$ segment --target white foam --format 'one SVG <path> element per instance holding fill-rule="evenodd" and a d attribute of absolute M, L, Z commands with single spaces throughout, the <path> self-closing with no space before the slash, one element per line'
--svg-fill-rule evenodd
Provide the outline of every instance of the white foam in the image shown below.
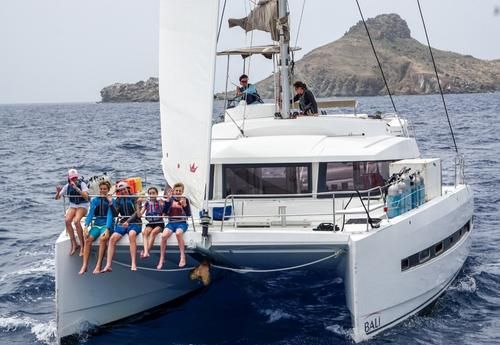
<path fill-rule="evenodd" d="M 56 327 L 55 320 L 51 320 L 47 322 L 38 321 L 28 317 L 6 316 L 8 317 L 0 317 L 0 329 L 3 329 L 4 332 L 15 332 L 20 329 L 29 329 L 35 337 L 37 341 L 49 345 L 53 345 L 57 344 Z"/>
<path fill-rule="evenodd" d="M 477 286 L 475 278 L 471 276 L 465 276 L 458 281 L 449 288 L 449 290 L 455 290 L 461 292 L 467 292 L 472 293 L 476 292 L 477 288 Z"/>
<path fill-rule="evenodd" d="M 269 317 L 267 323 L 272 323 L 277 321 L 281 319 L 291 319 L 292 317 L 292 315 L 280 310 L 276 310 L 266 309 L 261 312 Z"/>
<path fill-rule="evenodd" d="M 328 326 L 327 325 L 326 330 L 327 330 L 346 338 L 347 339 L 352 338 L 353 334 L 353 329 L 351 328 L 346 329 L 339 325 L 336 324 Z"/>

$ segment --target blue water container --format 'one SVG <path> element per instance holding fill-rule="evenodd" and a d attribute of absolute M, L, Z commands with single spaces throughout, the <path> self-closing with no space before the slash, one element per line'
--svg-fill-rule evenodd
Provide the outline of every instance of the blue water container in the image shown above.
<path fill-rule="evenodd" d="M 400 213 L 400 203 L 401 201 L 397 183 L 396 183 L 389 186 L 387 196 L 387 217 L 389 218 L 393 218 L 399 215 Z"/>
<path fill-rule="evenodd" d="M 407 207 L 407 201 L 409 193 L 407 190 L 405 182 L 402 180 L 401 179 L 398 183 L 398 190 L 400 197 L 400 213 L 398 214 L 402 214 L 404 213 L 408 210 Z"/>
<path fill-rule="evenodd" d="M 419 204 L 419 193 L 416 181 L 416 175 L 414 174 L 410 176 L 410 182 L 411 202 L 411 209 L 412 209 L 416 208 Z"/>

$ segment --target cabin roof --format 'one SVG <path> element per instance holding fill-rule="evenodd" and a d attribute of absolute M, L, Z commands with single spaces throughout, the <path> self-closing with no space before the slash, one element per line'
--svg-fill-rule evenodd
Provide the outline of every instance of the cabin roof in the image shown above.
<path fill-rule="evenodd" d="M 276 135 L 272 136 L 246 137 L 228 140 L 214 140 L 212 146 L 212 164 L 240 164 L 271 163 L 316 162 L 378 161 L 389 160 L 397 160 L 407 158 L 415 158 L 420 156 L 416 143 L 413 138 L 386 135 L 374 136 L 353 136 L 331 137 L 323 135 L 289 135 L 285 136 Z"/>

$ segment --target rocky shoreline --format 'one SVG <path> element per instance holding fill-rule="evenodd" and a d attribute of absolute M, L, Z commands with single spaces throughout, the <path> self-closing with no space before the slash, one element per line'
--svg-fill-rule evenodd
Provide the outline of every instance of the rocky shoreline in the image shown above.
<path fill-rule="evenodd" d="M 304 80 L 318 97 L 346 96 L 344 97 L 386 95 L 387 92 L 363 25 L 360 21 L 348 30 L 342 38 L 309 52 L 301 60 L 296 61 L 294 79 Z M 417 95 L 438 93 L 439 89 L 427 47 L 411 37 L 410 29 L 405 21 L 397 14 L 384 14 L 366 21 L 389 85 L 391 93 L 397 95 Z M 447 93 L 475 93 L 500 91 L 500 60 L 481 60 L 468 55 L 463 55 L 433 48 L 433 53 L 438 65 L 438 71 L 443 91 Z M 158 78 L 150 78 L 146 81 L 141 81 L 132 84 L 118 83 L 106 87 L 101 90 L 102 102 L 157 102 L 159 98 Z M 263 98 L 273 98 L 273 78 L 271 76 L 255 84 Z"/>

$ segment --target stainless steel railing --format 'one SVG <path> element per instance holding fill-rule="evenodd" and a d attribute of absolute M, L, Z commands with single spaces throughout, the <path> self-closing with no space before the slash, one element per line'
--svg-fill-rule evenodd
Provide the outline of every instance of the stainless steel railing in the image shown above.
<path fill-rule="evenodd" d="M 273 217 L 279 220 L 281 226 L 287 226 L 287 217 L 291 217 L 306 216 L 310 217 L 319 216 L 331 216 L 333 228 L 335 228 L 337 215 L 344 215 L 365 214 L 367 230 L 368 232 L 370 225 L 370 212 L 384 207 L 384 203 L 371 208 L 370 202 L 374 194 L 382 198 L 383 192 L 382 187 L 378 186 L 370 189 L 357 192 L 357 191 L 316 192 L 314 193 L 292 194 L 243 194 L 245 195 L 231 194 L 224 199 L 220 231 L 224 231 L 226 220 L 232 220 L 233 227 L 237 227 L 238 220 L 246 218 L 269 218 Z M 241 215 L 234 214 L 226 216 L 226 209 L 230 204 L 234 213 L 235 211 L 235 201 L 253 201 L 277 198 L 284 200 L 291 198 L 299 198 L 316 197 L 316 201 L 318 196 L 326 199 L 330 196 L 332 208 L 330 213 L 313 213 L 309 212 L 301 213 L 286 213 L 286 206 L 280 204 L 278 208 L 278 213 L 262 214 L 245 214 L 244 209 L 244 203 L 241 204 Z M 363 209 L 344 209 L 338 210 L 336 206 L 336 198 L 341 196 L 355 196 L 360 199 Z M 362 196 L 367 199 L 367 204 L 365 208 Z"/>

